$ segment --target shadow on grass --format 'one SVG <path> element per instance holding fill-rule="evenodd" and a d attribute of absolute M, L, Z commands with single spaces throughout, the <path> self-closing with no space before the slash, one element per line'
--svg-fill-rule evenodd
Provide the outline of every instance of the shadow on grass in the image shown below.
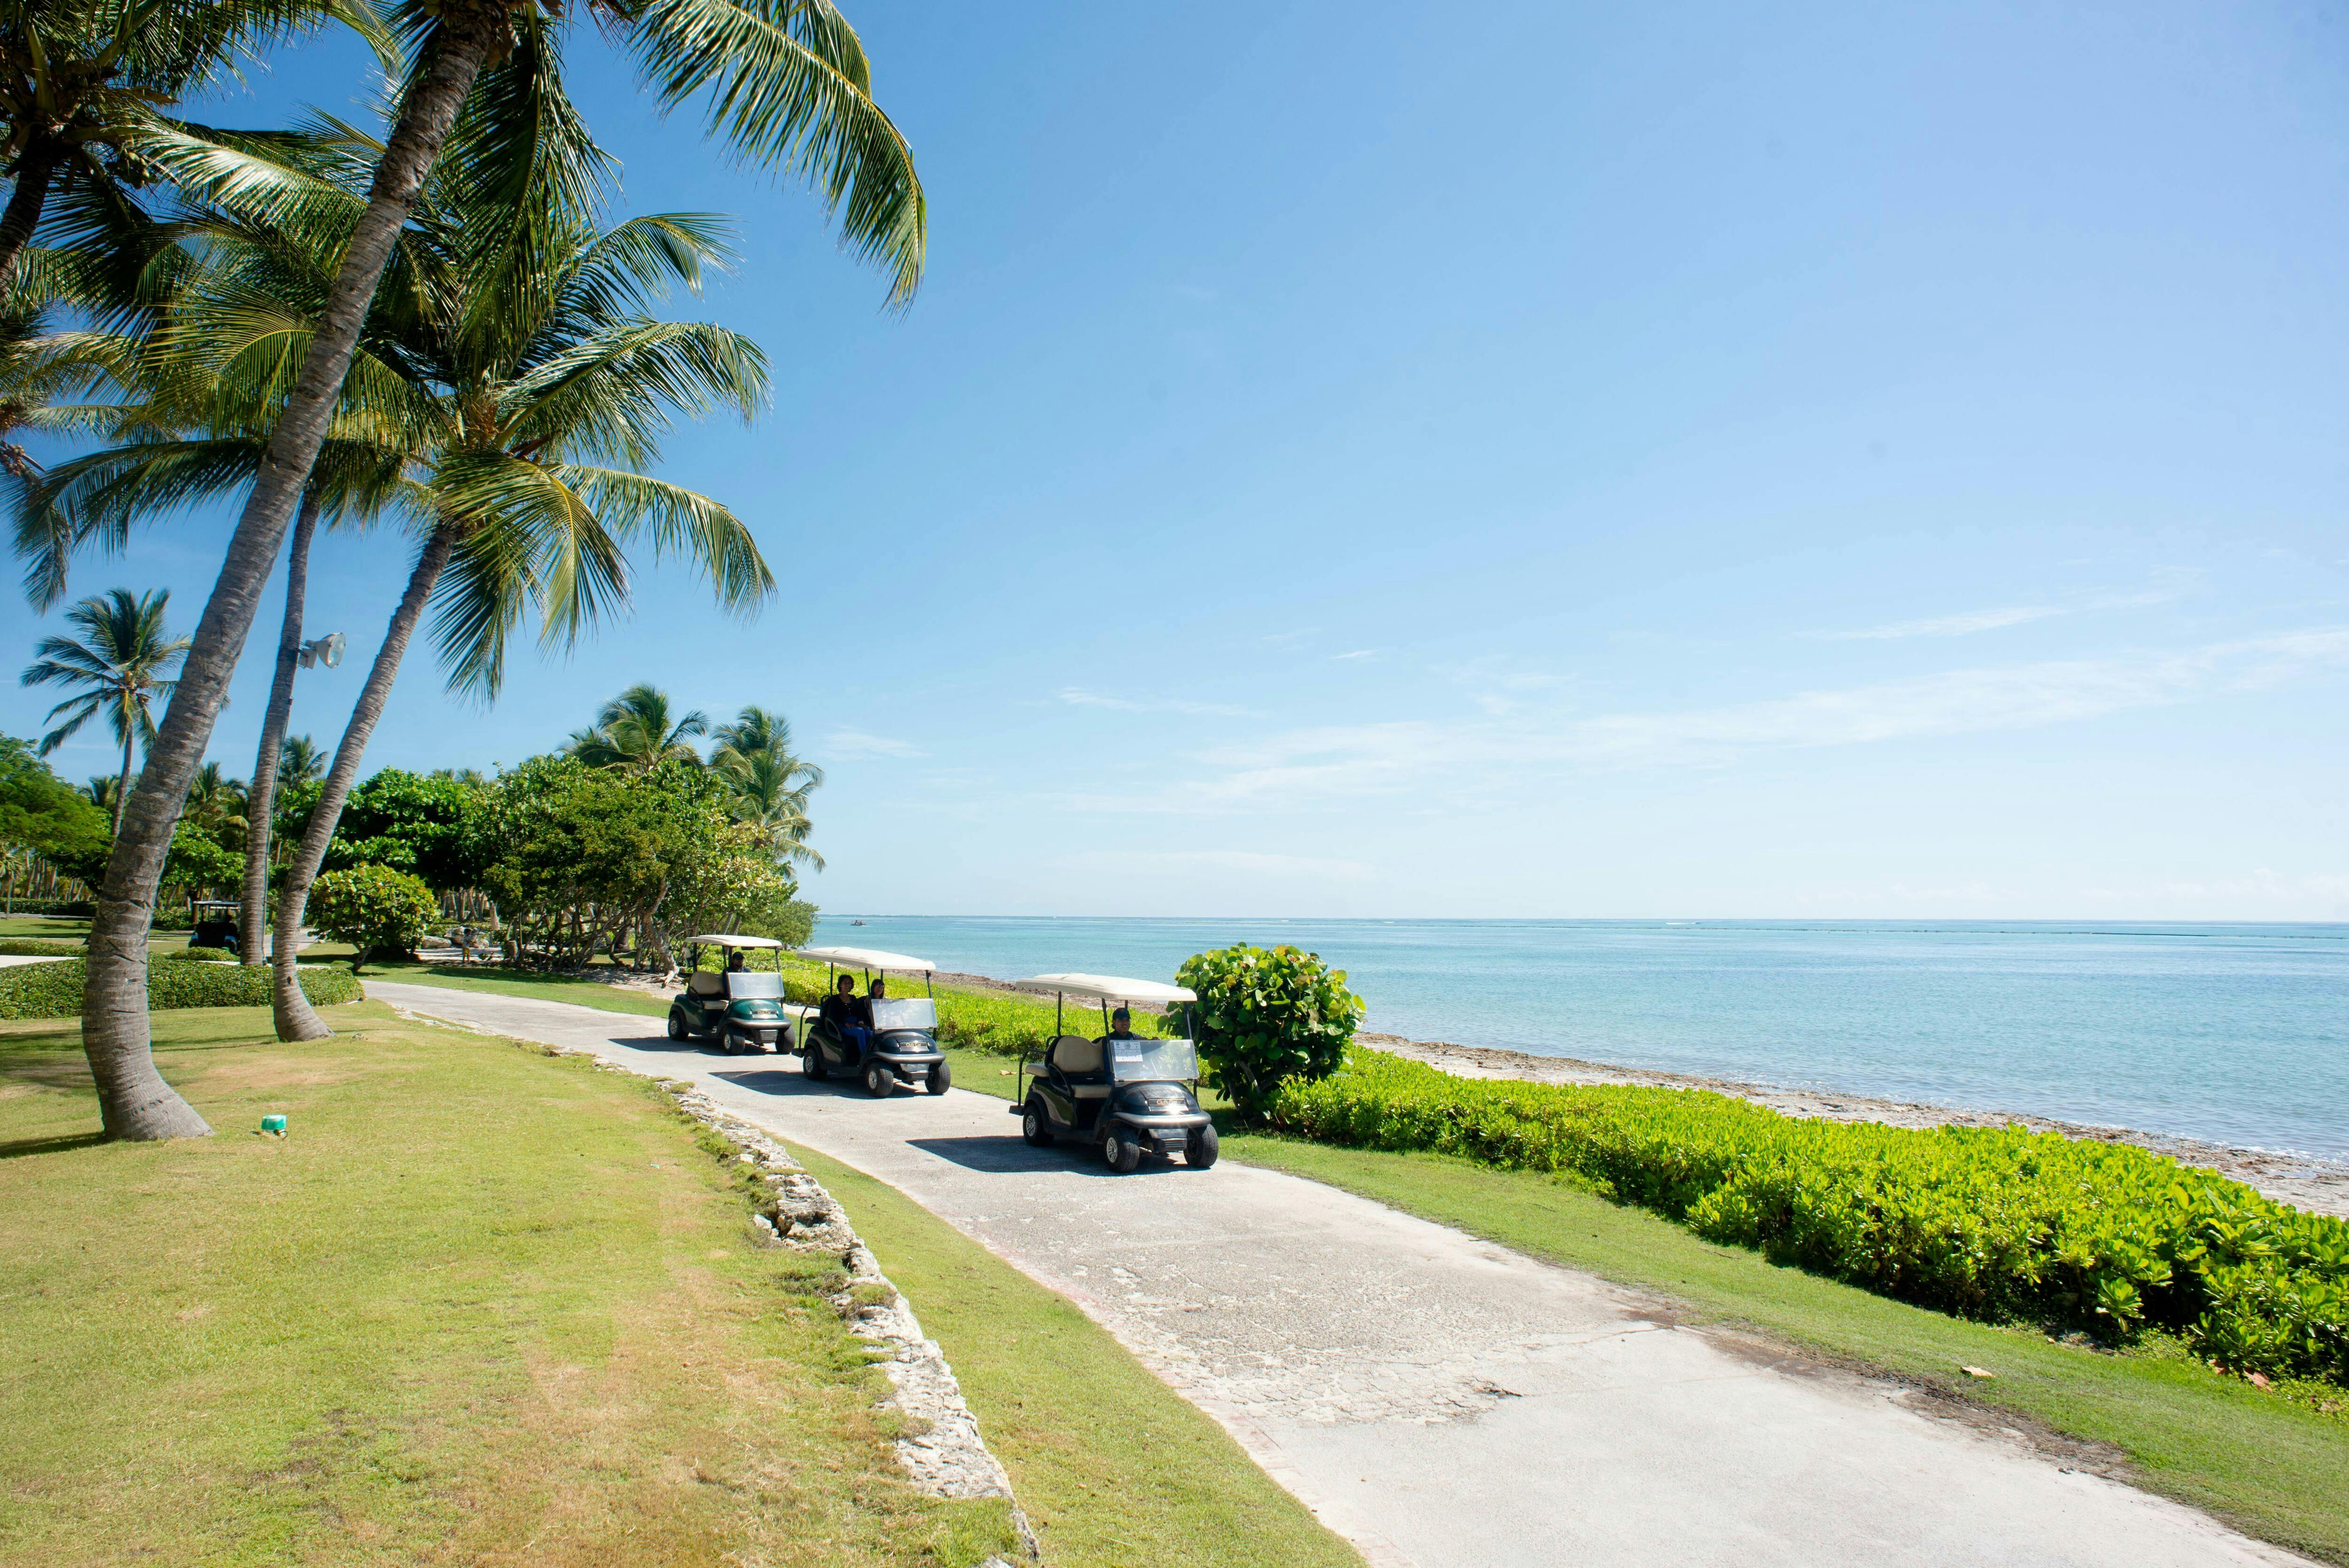
<path fill-rule="evenodd" d="M 85 1133 L 41 1139 L 23 1140 L 0 1143 L 0 1161 L 63 1152 L 94 1146 L 108 1141 L 103 1130 Z"/>

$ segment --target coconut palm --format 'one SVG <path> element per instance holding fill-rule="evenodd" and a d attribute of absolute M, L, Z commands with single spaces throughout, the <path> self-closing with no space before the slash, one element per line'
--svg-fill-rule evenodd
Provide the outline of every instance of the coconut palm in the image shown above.
<path fill-rule="evenodd" d="M 761 844 L 781 860 L 810 864 L 821 872 L 824 860 L 804 842 L 811 827 L 806 807 L 812 789 L 824 782 L 823 769 L 792 755 L 790 724 L 784 716 L 747 705 L 733 722 L 717 727 L 711 763 L 728 783 L 735 817 L 757 829 Z"/>
<path fill-rule="evenodd" d="M 324 442 L 378 282 L 444 147 L 464 177 L 503 198 L 497 226 L 518 258 L 539 253 L 541 221 L 583 184 L 594 159 L 561 90 L 559 70 L 566 30 L 559 0 L 395 0 L 390 10 L 410 53 L 396 115 L 370 173 L 364 207 L 348 229 L 328 296 L 304 344 L 299 372 L 235 530 L 150 760 L 150 775 L 127 808 L 91 935 L 83 1032 L 110 1134 L 138 1138 L 201 1134 L 206 1127 L 152 1069 L 144 994 L 145 936 L 181 794 L 205 747 L 264 583 Z M 665 109 L 704 98 L 711 129 L 746 160 L 804 175 L 819 190 L 850 248 L 890 271 L 892 304 L 908 304 L 922 270 L 926 213 L 908 146 L 871 97 L 870 70 L 858 36 L 829 0 L 597 0 L 602 28 L 637 61 L 648 91 Z M 142 144 L 142 153 L 185 187 L 203 192 L 248 179 L 248 170 L 204 148 Z M 566 133 L 569 160 L 517 157 L 512 129 L 535 135 L 554 121 Z M 471 477 L 482 487 L 529 479 L 491 463 Z M 566 567 L 566 583 L 588 584 L 601 564 L 581 557 Z M 593 402 L 595 377 L 583 367 L 575 390 Z M 565 594 L 593 603 L 593 590 Z"/>
<path fill-rule="evenodd" d="M 280 783 L 301 784 L 314 781 L 324 776 L 327 764 L 326 754 L 318 749 L 310 736 L 287 736 L 283 739 L 276 771 Z"/>
<path fill-rule="evenodd" d="M 36 661 L 20 677 L 25 686 L 57 685 L 86 688 L 51 709 L 46 718 L 58 722 L 42 739 L 38 750 L 44 758 L 102 713 L 122 753 L 114 810 L 115 830 L 119 833 L 130 787 L 134 741 L 151 747 L 156 734 L 150 706 L 157 697 L 168 698 L 176 684 L 169 673 L 181 661 L 191 643 L 187 637 L 170 637 L 164 624 L 169 589 L 139 595 L 120 587 L 78 603 L 65 613 L 67 621 L 83 633 L 82 640 L 62 635 L 47 636 L 36 646 Z"/>
<path fill-rule="evenodd" d="M 565 751 L 591 766 L 646 774 L 671 758 L 699 766 L 703 758 L 688 738 L 709 734 L 706 715 L 696 709 L 674 717 L 669 696 L 648 684 L 636 684 L 603 707 L 591 728 L 572 734 Z"/>
<path fill-rule="evenodd" d="M 0 6 L 0 166 L 14 186 L 0 222 L 0 280 L 8 279 L 53 198 L 82 189 L 142 185 L 152 172 L 140 145 L 162 121 L 159 108 L 234 75 L 241 61 L 332 17 L 347 22 L 387 47 L 389 41 L 371 8 L 355 0 L 20 0 Z"/>

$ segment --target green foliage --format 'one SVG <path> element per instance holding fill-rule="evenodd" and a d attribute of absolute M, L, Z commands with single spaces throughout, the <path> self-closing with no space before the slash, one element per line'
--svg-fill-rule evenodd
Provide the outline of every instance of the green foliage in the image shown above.
<path fill-rule="evenodd" d="M 230 964 L 156 963 L 149 968 L 149 1006 L 157 1011 L 187 1008 L 265 1006 L 271 1002 L 269 972 Z M 81 1011 L 86 968 L 83 959 L 0 968 L 0 1019 L 72 1017 Z M 299 972 L 304 992 L 315 1006 L 359 1001 L 364 994 L 358 982 L 347 974 L 305 965 Z"/>
<path fill-rule="evenodd" d="M 1281 1084 L 1292 1078 L 1319 1078 L 1335 1070 L 1364 1010 L 1361 1000 L 1345 988 L 1345 972 L 1330 970 L 1318 956 L 1284 944 L 1268 950 L 1244 944 L 1191 957 L 1180 967 L 1176 979 L 1200 998 L 1193 1005 L 1194 1034 L 1210 1083 L 1226 1095 L 1243 1117 L 1261 1119 Z"/>
<path fill-rule="evenodd" d="M 175 827 L 160 882 L 163 887 L 178 890 L 201 890 L 235 887 L 243 872 L 243 858 L 227 848 L 197 824 L 183 820 Z"/>
<path fill-rule="evenodd" d="M 86 944 L 80 942 L 20 938 L 0 938 L 0 956 L 79 957 L 86 952 Z"/>
<path fill-rule="evenodd" d="M 440 918 L 438 902 L 426 883 L 412 875 L 388 867 L 367 865 L 322 874 L 312 889 L 305 910 L 311 924 L 325 935 L 352 944 L 354 974 L 371 953 L 381 949 L 401 954 L 409 951 Z"/>
<path fill-rule="evenodd" d="M 27 741 L 0 735 L 0 844 L 27 848 L 62 873 L 93 884 L 101 879 L 111 843 L 111 822 L 107 813 L 77 789 L 57 779 Z"/>
<path fill-rule="evenodd" d="M 414 774 L 399 769 L 384 769 L 356 788 L 347 800 L 323 865 L 328 872 L 369 863 L 413 874 L 436 892 L 475 885 L 480 870 L 469 851 L 465 824 L 468 812 L 478 808 L 484 791 L 451 778 Z"/>
<path fill-rule="evenodd" d="M 782 943 L 788 947 L 804 946 L 812 936 L 818 911 L 814 903 L 790 896 L 770 901 L 766 906 L 745 916 L 740 929 L 746 934 L 766 936 Z"/>
<path fill-rule="evenodd" d="M 1329 1142 L 1379 1149 L 1437 1150 L 1508 1168 L 1575 1173 L 1618 1200 L 1658 1211 L 1710 1240 L 1755 1247 L 1774 1259 L 1962 1316 L 2078 1326 L 2117 1339 L 2146 1325 L 2185 1332 L 2202 1354 L 2240 1369 L 2349 1381 L 2349 1222 L 2280 1206 L 2242 1185 L 2137 1148 L 2012 1129 L 1910 1129 L 1788 1118 L 1765 1108 L 1710 1092 L 1462 1079 L 1386 1053 L 1356 1048 L 1334 1076 L 1283 1083 L 1269 1107 L 1274 1127 Z"/>

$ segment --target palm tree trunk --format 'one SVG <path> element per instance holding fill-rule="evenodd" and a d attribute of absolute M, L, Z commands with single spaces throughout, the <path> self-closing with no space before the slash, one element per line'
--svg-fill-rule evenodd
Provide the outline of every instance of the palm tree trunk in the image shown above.
<path fill-rule="evenodd" d="M 282 1041 L 326 1038 L 332 1033 L 309 1005 L 299 985 L 295 946 L 309 890 L 333 837 L 344 802 L 355 782 L 366 746 L 381 714 L 410 637 L 453 548 L 455 529 L 438 526 L 425 543 L 354 710 L 280 893 L 273 959 L 272 1006 L 277 1035 Z"/>
<path fill-rule="evenodd" d="M 363 320 L 396 239 L 498 32 L 508 25 L 499 0 L 442 0 L 431 62 L 406 96 L 286 408 L 274 427 L 261 474 L 232 538 L 222 567 L 181 670 L 177 688 L 110 854 L 88 944 L 82 1035 L 109 1135 L 139 1140 L 208 1135 L 210 1127 L 162 1078 L 152 1065 L 147 1002 L 147 938 L 171 838 L 277 553 L 326 433 Z"/>
<path fill-rule="evenodd" d="M 322 505 L 315 489 L 306 494 L 295 523 L 289 552 L 286 597 L 274 682 L 248 793 L 248 843 L 240 911 L 240 959 L 246 967 L 259 967 L 265 963 L 268 881 L 274 791 L 283 740 L 289 718 L 305 609 L 307 554 Z"/>
<path fill-rule="evenodd" d="M 121 834 L 125 810 L 129 793 L 133 762 L 134 733 L 129 724 L 126 722 L 123 741 L 122 763 L 119 778 L 113 825 L 115 836 L 119 840 Z"/>
<path fill-rule="evenodd" d="M 4 211 L 0 211 L 0 285 L 11 278 L 19 254 L 36 231 L 55 168 L 55 159 L 46 146 L 28 146 L 14 171 L 15 188 Z"/>

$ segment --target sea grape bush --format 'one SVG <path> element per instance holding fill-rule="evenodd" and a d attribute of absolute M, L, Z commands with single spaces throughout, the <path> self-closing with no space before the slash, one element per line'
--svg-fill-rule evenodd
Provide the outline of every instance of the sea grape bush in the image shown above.
<path fill-rule="evenodd" d="M 1378 1149 L 1437 1150 L 1505 1167 L 1575 1173 L 1615 1199 L 1655 1210 L 1712 1240 L 1755 1247 L 1769 1256 L 1893 1296 L 1975 1318 L 2075 1326 L 2120 1339 L 2147 1326 L 2182 1332 L 2200 1352 L 2234 1368 L 2349 1381 L 2349 1222 L 2275 1204 L 2246 1186 L 2140 1149 L 2013 1128 L 1914 1130 L 1797 1119 L 1717 1093 L 1651 1088 L 1464 1080 L 1388 1053 L 1352 1048 L 1335 1075 L 1284 1081 L 1269 1104 L 1274 1127 L 1324 1141 Z"/>
<path fill-rule="evenodd" d="M 1268 950 L 1244 944 L 1192 956 L 1177 970 L 1177 982 L 1195 993 L 1199 1000 L 1191 1005 L 1193 1032 L 1209 1080 L 1245 1118 L 1260 1120 L 1283 1082 L 1322 1078 L 1336 1068 L 1363 1012 L 1363 1003 L 1345 987 L 1346 973 L 1330 970 L 1318 955 L 1284 944 Z"/>
<path fill-rule="evenodd" d="M 310 892 L 306 912 L 310 923 L 324 935 L 353 945 L 352 971 L 356 974 L 370 954 L 379 950 L 407 954 L 440 920 L 439 903 L 429 888 L 416 876 L 381 865 L 360 865 L 320 875 Z"/>

